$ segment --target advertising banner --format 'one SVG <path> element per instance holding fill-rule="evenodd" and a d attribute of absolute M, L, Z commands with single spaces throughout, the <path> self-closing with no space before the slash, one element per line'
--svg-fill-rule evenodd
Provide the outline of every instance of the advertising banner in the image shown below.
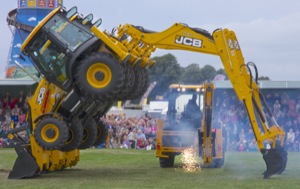
<path fill-rule="evenodd" d="M 21 9 L 27 9 L 38 8 L 45 9 L 53 9 L 62 5 L 63 5 L 63 0 L 18 0 L 18 8 Z"/>
<path fill-rule="evenodd" d="M 41 7 L 46 7 L 46 0 L 38 0 L 38 6 Z"/>
<path fill-rule="evenodd" d="M 26 0 L 20 0 L 19 2 L 19 6 L 20 8 L 24 8 L 27 7 L 27 3 Z"/>
<path fill-rule="evenodd" d="M 54 2 L 54 0 L 48 0 L 48 7 L 50 8 L 54 8 L 55 7 Z"/>
<path fill-rule="evenodd" d="M 28 7 L 36 7 L 36 0 L 28 0 Z"/>

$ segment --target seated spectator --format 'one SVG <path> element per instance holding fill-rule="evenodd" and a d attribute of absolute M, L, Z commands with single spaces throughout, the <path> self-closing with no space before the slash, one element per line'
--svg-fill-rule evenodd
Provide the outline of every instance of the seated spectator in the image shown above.
<path fill-rule="evenodd" d="M 137 149 L 145 149 L 147 145 L 146 144 L 146 140 L 141 139 L 143 138 L 138 138 L 140 139 L 137 139 Z"/>
<path fill-rule="evenodd" d="M 143 133 L 141 129 L 138 129 L 136 136 L 137 144 L 137 148 L 140 149 L 144 149 L 146 146 L 145 141 L 146 143 L 146 138 L 144 133 Z"/>
<path fill-rule="evenodd" d="M 128 135 L 125 134 L 123 137 L 123 141 L 121 147 L 121 148 L 128 149 L 131 147 L 131 144 L 129 140 Z"/>
<path fill-rule="evenodd" d="M 141 129 L 138 129 L 136 136 L 136 139 L 139 140 L 140 139 L 144 141 L 146 140 L 145 134 L 143 133 Z"/>
<path fill-rule="evenodd" d="M 20 124 L 20 126 L 25 126 L 26 124 L 26 114 L 22 111 L 24 110 L 20 109 L 18 117 L 18 120 Z"/>
<path fill-rule="evenodd" d="M 156 147 L 153 137 L 149 137 L 147 144 L 146 150 L 149 150 L 156 149 Z"/>

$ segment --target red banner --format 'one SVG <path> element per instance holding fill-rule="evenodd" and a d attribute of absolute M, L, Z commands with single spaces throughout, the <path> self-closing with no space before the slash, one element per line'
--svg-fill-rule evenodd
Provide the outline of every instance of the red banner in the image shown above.
<path fill-rule="evenodd" d="M 54 8 L 54 0 L 48 0 L 48 7 L 50 8 Z"/>
<path fill-rule="evenodd" d="M 38 6 L 41 7 L 46 7 L 46 0 L 38 0 Z"/>

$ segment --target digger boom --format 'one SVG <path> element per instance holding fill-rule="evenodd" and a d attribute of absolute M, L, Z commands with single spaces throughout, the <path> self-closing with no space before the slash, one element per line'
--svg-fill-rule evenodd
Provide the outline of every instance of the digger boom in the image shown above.
<path fill-rule="evenodd" d="M 272 174 L 281 173 L 285 168 L 287 158 L 287 154 L 282 148 L 285 135 L 284 131 L 276 122 L 273 115 L 269 115 L 274 123 L 270 126 L 264 113 L 262 104 L 266 105 L 258 87 L 257 76 L 257 69 L 254 63 L 245 63 L 239 43 L 234 32 L 228 29 L 217 29 L 211 34 L 205 30 L 198 28 L 193 28 L 181 23 L 175 23 L 173 26 L 161 32 L 155 32 L 145 29 L 140 26 L 135 26 L 128 24 L 120 25 L 116 36 L 129 51 L 133 50 L 138 53 L 143 61 L 141 65 L 146 65 L 149 58 L 149 52 L 153 52 L 156 48 L 161 49 L 174 49 L 214 55 L 219 56 L 231 83 L 239 100 L 244 103 L 258 147 L 262 153 L 267 166 L 267 170 L 263 176 L 268 179 Z M 270 143 L 272 147 L 270 150 L 265 148 L 265 142 Z M 253 76 L 250 66 L 253 66 L 256 72 Z M 274 163 L 270 163 L 274 158 L 278 160 Z M 277 169 L 273 167 L 279 167 Z"/>

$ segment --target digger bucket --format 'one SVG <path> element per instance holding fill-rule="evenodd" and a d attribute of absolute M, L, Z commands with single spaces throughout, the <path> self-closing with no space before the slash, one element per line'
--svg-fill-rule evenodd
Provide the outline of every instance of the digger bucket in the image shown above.
<path fill-rule="evenodd" d="M 278 147 L 274 149 L 264 149 L 262 150 L 263 158 L 265 161 L 267 168 L 267 169 L 263 174 L 265 179 L 269 178 L 273 175 L 276 174 L 280 174 L 285 170 L 287 162 L 287 153 L 282 147 Z"/>
<path fill-rule="evenodd" d="M 15 150 L 18 156 L 12 169 L 9 174 L 8 179 L 15 179 L 28 178 L 32 177 L 36 175 L 39 169 L 39 168 L 35 160 L 32 156 L 26 149 L 24 146 L 19 145 L 15 147 Z"/>

